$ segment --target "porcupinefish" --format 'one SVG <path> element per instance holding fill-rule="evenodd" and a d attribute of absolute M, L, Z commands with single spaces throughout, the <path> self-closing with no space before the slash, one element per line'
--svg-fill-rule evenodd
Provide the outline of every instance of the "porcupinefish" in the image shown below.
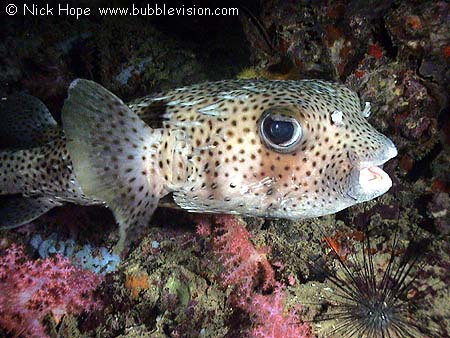
<path fill-rule="evenodd" d="M 62 112 L 62 130 L 39 99 L 24 95 L 2 101 L 3 125 L 0 129 L 1 136 L 16 147 L 0 152 L 0 195 L 7 195 L 0 210 L 0 227 L 16 227 L 34 219 L 56 206 L 69 202 L 85 205 L 104 204 L 112 210 L 120 228 L 120 239 L 118 247 L 122 247 L 127 234 L 149 223 L 149 219 L 162 198 L 169 195 L 177 206 L 190 212 L 238 214 L 252 216 L 294 219 L 314 217 L 334 213 L 357 203 L 370 200 L 386 192 L 393 185 L 391 180 L 380 166 L 398 154 L 393 142 L 370 125 L 366 118 L 371 109 L 367 104 L 363 109 L 357 94 L 343 85 L 317 80 L 286 81 L 254 80 L 228 80 L 189 86 L 145 97 L 127 105 L 105 88 L 92 81 L 78 79 L 72 82 Z"/>

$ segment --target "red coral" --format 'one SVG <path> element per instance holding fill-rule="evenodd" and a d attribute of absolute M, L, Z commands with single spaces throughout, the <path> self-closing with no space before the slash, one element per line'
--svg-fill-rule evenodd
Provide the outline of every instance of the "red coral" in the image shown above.
<path fill-rule="evenodd" d="M 448 58 L 450 57 L 450 46 L 446 46 L 445 48 L 444 46 L 444 52 L 443 52 L 445 57 Z"/>
<path fill-rule="evenodd" d="M 100 304 L 93 300 L 93 293 L 103 278 L 91 272 L 80 270 L 72 265 L 70 261 L 60 256 L 36 261 L 29 260 L 21 246 L 12 245 L 0 259 L 0 326 L 11 332 L 14 332 L 17 336 L 38 337 L 47 337 L 42 321 L 47 314 L 51 314 L 57 322 L 64 314 L 78 314 L 99 308 Z"/>
<path fill-rule="evenodd" d="M 312 337 L 309 325 L 300 322 L 296 310 L 285 314 L 284 310 L 285 294 L 283 290 L 284 286 L 275 280 L 275 272 L 267 259 L 268 247 L 255 248 L 250 239 L 251 235 L 241 223 L 234 216 L 218 216 L 216 221 L 220 226 L 214 233 L 214 249 L 224 267 L 224 271 L 222 275 L 222 285 L 227 286 L 234 286 L 234 293 L 231 301 L 233 305 L 248 313 L 252 319 L 253 327 L 249 335 L 256 338 L 265 338 Z M 258 290 L 268 292 L 271 288 L 275 288 L 271 294 L 260 294 Z"/>
<path fill-rule="evenodd" d="M 383 56 L 383 50 L 381 46 L 377 43 L 375 44 L 369 45 L 368 53 L 372 56 L 377 59 L 381 59 Z"/>

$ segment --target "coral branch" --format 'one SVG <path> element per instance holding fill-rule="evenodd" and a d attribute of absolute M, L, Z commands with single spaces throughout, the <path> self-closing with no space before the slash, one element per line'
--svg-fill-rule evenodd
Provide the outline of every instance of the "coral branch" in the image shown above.
<path fill-rule="evenodd" d="M 93 294 L 95 290 L 102 281 L 102 277 L 88 271 L 81 270 L 73 266 L 70 261 L 58 255 L 52 258 L 34 261 L 28 259 L 22 247 L 13 244 L 0 259 L 0 326 L 10 332 L 14 332 L 17 336 L 36 337 L 47 337 L 42 321 L 47 314 L 51 314 L 57 323 L 66 314 L 78 314 L 91 311 L 100 307 L 100 303 L 94 300 Z"/>
<path fill-rule="evenodd" d="M 270 252 L 268 247 L 257 248 L 251 243 L 250 239 L 251 235 L 235 216 L 219 216 L 216 221 L 220 226 L 217 232 L 222 233 L 220 236 L 216 236 L 214 240 L 214 249 L 225 269 L 222 275 L 224 285 L 227 286 L 233 285 L 237 287 L 242 298 L 248 298 L 253 293 L 253 289 L 258 286 L 259 280 L 262 280 L 262 289 L 267 290 L 275 285 L 274 271 L 267 259 L 267 254 Z M 242 299 L 245 303 L 246 299 Z"/>
<path fill-rule="evenodd" d="M 247 307 L 247 312 L 253 314 L 253 321 L 254 325 L 250 335 L 255 338 L 276 338 L 299 337 L 312 337 L 311 329 L 309 325 L 304 323 L 301 323 L 295 310 L 285 313 L 284 308 L 286 295 L 283 290 L 279 285 L 271 295 L 267 295 L 255 294 Z"/>

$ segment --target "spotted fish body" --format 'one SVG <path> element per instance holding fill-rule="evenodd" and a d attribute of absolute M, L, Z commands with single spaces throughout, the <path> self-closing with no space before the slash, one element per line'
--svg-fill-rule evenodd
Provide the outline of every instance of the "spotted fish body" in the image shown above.
<path fill-rule="evenodd" d="M 180 155 L 181 171 L 175 163 L 173 172 L 174 196 L 175 202 L 187 210 L 234 213 L 267 217 L 298 218 L 313 217 L 336 212 L 351 205 L 376 197 L 385 191 L 365 191 L 359 182 L 361 169 L 378 166 L 396 155 L 396 148 L 390 140 L 375 130 L 364 118 L 358 96 L 342 85 L 306 80 L 302 81 L 227 81 L 178 89 L 158 97 L 151 97 L 131 107 L 137 111 L 146 109 L 145 101 L 150 104 L 161 99 L 166 105 L 164 128 L 170 130 L 181 129 L 190 148 L 186 152 L 191 157 L 187 163 Z M 297 148 L 289 153 L 280 153 L 267 148 L 259 134 L 258 123 L 263 113 L 270 109 L 277 111 L 285 109 L 301 122 L 303 129 L 303 137 Z M 342 112 L 342 122 L 334 123 L 331 117 L 334 112 Z M 162 167 L 163 171 L 170 171 L 171 164 Z M 182 168 L 191 168 L 191 172 L 187 176 Z"/>
<path fill-rule="evenodd" d="M 244 215 L 295 219 L 313 217 L 334 213 L 352 205 L 375 198 L 388 190 L 392 184 L 388 175 L 378 167 L 397 154 L 394 144 L 386 137 L 378 132 L 367 122 L 357 94 L 342 85 L 316 80 L 288 81 L 236 80 L 202 84 L 180 88 L 162 94 L 145 97 L 128 105 L 99 85 L 87 80 L 76 80 L 72 83 L 62 114 L 65 139 L 61 137 L 51 142 L 55 153 L 62 154 L 61 149 L 67 150 L 63 164 L 58 167 L 57 173 L 69 179 L 74 186 L 68 196 L 65 179 L 61 179 L 57 188 L 44 194 L 35 187 L 31 193 L 24 187 L 14 192 L 48 199 L 60 203 L 67 201 L 89 204 L 104 203 L 112 209 L 124 235 L 127 228 L 145 225 L 162 197 L 172 193 L 174 202 L 183 209 L 196 212 L 232 213 Z M 11 193 L 11 179 L 11 174 L 0 171 L 0 177 L 5 177 L 8 184 L 0 185 L 0 194 Z M 286 134 L 295 136 L 294 143 L 274 143 Z M 41 177 L 42 184 L 54 184 Z M 22 179 L 16 175 L 15 183 Z"/>

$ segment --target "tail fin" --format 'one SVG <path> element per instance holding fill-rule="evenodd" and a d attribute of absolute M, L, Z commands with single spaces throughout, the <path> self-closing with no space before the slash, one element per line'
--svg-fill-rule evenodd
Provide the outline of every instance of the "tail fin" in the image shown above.
<path fill-rule="evenodd" d="M 74 171 L 85 194 L 90 197 L 103 201 L 111 208 L 120 227 L 120 239 L 115 251 L 122 251 L 125 243 L 125 239 L 129 240 L 133 235 L 130 231 L 130 227 L 136 231 L 147 225 L 160 197 L 164 195 L 163 180 L 156 173 L 154 164 L 155 152 L 161 137 L 161 131 L 152 129 L 148 126 L 117 97 L 106 89 L 92 81 L 77 79 L 70 84 L 69 95 L 62 110 L 62 118 L 64 130 L 67 140 L 67 146 L 73 162 Z"/>
<path fill-rule="evenodd" d="M 33 147 L 44 144 L 55 137 L 59 136 L 62 131 L 44 104 L 38 99 L 32 96 L 25 94 L 15 94 L 0 101 L 0 116 L 1 120 L 0 127 L 0 148 L 17 149 L 24 149 Z"/>

